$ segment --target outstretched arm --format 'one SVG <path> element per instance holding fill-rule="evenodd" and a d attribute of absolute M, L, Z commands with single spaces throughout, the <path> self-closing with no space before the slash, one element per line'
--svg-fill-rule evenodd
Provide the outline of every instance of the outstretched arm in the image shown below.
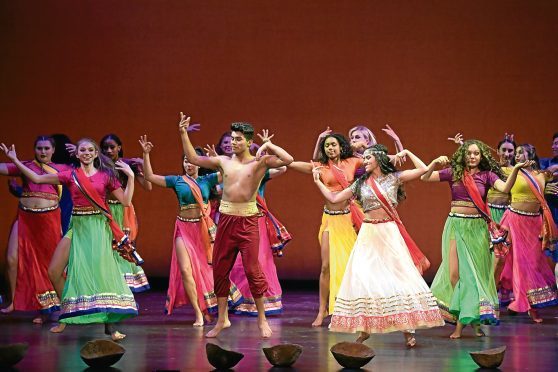
<path fill-rule="evenodd" d="M 212 169 L 216 169 L 220 167 L 220 157 L 213 157 L 201 156 L 197 154 L 189 138 L 187 131 L 190 124 L 190 117 L 186 117 L 182 112 L 180 114 L 179 131 L 182 143 L 183 150 L 189 162 L 204 168 Z"/>
<path fill-rule="evenodd" d="M 396 158 L 399 157 L 403 157 L 408 156 L 414 164 L 415 169 L 405 170 L 401 172 L 399 177 L 401 182 L 408 182 L 417 179 L 423 175 L 427 171 L 427 167 L 421 159 L 408 150 L 404 150 L 396 154 Z"/>
<path fill-rule="evenodd" d="M 145 135 L 140 137 L 139 143 L 142 148 L 143 152 L 143 160 L 144 174 L 145 180 L 158 186 L 162 187 L 166 187 L 166 184 L 164 176 L 154 174 L 152 168 L 150 161 L 150 152 L 154 146 L 152 143 L 147 140 L 147 136 Z"/>
<path fill-rule="evenodd" d="M 348 200 L 353 196 L 353 191 L 349 188 L 347 188 L 342 191 L 335 193 L 331 192 L 323 183 L 320 178 L 319 168 L 315 167 L 312 172 L 313 178 L 315 183 L 318 187 L 325 198 L 327 200 L 332 203 L 337 203 Z"/>
<path fill-rule="evenodd" d="M 494 183 L 493 187 L 497 190 L 503 193 L 509 193 L 515 182 L 519 171 L 522 168 L 530 167 L 536 163 L 532 160 L 520 163 L 516 163 L 511 173 L 508 178 L 505 182 L 499 179 Z"/>
<path fill-rule="evenodd" d="M 39 184 L 60 184 L 60 182 L 57 174 L 49 174 L 39 175 L 34 172 L 24 165 L 17 157 L 14 144 L 9 149 L 3 142 L 0 146 L 1 149 L 12 162 L 16 165 L 23 175 L 29 179 L 32 183 Z"/>
<path fill-rule="evenodd" d="M 439 172 L 433 170 L 438 166 L 443 167 L 449 164 L 449 159 L 445 156 L 440 156 L 432 161 L 427 168 L 426 173 L 425 173 L 421 176 L 421 180 L 427 182 L 440 182 L 440 179 Z"/>
<path fill-rule="evenodd" d="M 287 168 L 293 170 L 303 173 L 310 174 L 312 174 L 312 170 L 313 166 L 312 163 L 308 162 L 294 161 L 288 165 Z"/>

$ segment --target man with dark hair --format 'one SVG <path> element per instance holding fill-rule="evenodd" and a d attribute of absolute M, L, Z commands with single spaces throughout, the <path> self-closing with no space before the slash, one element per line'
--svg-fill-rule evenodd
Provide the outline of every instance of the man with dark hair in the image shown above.
<path fill-rule="evenodd" d="M 217 297 L 219 310 L 217 323 L 213 329 L 207 333 L 205 337 L 215 337 L 225 328 L 230 327 L 228 316 L 227 299 L 230 286 L 229 275 L 238 253 L 240 252 L 247 279 L 258 310 L 258 327 L 263 338 L 269 338 L 272 333 L 265 316 L 265 311 L 262 297 L 267 288 L 267 283 L 258 261 L 259 237 L 258 221 L 259 213 L 256 204 L 256 195 L 261 181 L 267 169 L 286 166 L 294 160 L 286 151 L 267 140 L 259 149 L 255 157 L 250 154 L 249 150 L 254 132 L 253 127 L 248 123 L 236 122 L 231 125 L 231 134 L 233 153 L 232 157 L 222 156 L 210 157 L 197 155 L 186 131 L 191 120 L 182 113 L 179 126 L 184 153 L 191 163 L 206 168 L 219 170 L 223 178 L 223 193 L 220 208 L 220 217 L 213 252 L 213 265 L 214 291 Z M 264 151 L 270 153 L 263 155 Z"/>

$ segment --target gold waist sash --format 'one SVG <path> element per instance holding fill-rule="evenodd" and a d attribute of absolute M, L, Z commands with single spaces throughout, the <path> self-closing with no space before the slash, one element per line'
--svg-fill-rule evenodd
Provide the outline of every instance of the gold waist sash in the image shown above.
<path fill-rule="evenodd" d="M 19 204 L 19 208 L 24 211 L 38 213 L 46 212 L 55 210 L 60 206 L 57 204 L 53 206 L 41 208 L 28 207 L 21 204 Z"/>
<path fill-rule="evenodd" d="M 256 204 L 256 201 L 244 202 L 245 203 L 231 202 L 222 200 L 220 204 L 219 211 L 224 214 L 247 217 L 248 216 L 253 216 L 259 214 L 259 211 Z"/>

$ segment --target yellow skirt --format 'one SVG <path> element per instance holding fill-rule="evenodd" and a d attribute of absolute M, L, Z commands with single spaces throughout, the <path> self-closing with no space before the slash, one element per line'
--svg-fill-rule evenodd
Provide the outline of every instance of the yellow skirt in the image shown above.
<path fill-rule="evenodd" d="M 334 307 L 336 297 L 339 290 L 350 255 L 356 240 L 357 236 L 352 223 L 350 213 L 331 215 L 324 212 L 318 238 L 321 246 L 322 242 L 322 236 L 324 232 L 329 232 L 329 269 L 330 273 L 329 298 L 329 314 L 332 314 Z"/>

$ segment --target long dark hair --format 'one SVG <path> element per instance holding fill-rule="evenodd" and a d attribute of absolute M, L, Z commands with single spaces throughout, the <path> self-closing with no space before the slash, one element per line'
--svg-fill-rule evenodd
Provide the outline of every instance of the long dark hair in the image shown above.
<path fill-rule="evenodd" d="M 382 144 L 376 144 L 369 147 L 364 151 L 364 154 L 370 153 L 375 159 L 383 175 L 385 175 L 397 172 L 398 171 L 394 165 L 390 161 L 388 154 L 388 150 L 386 146 Z M 360 191 L 363 183 L 370 177 L 371 173 L 366 173 L 355 181 L 357 184 L 356 191 L 356 195 L 357 199 L 361 199 L 361 195 Z M 403 184 L 401 182 L 397 191 L 397 199 L 398 203 L 405 199 L 406 195 Z"/>
<path fill-rule="evenodd" d="M 104 143 L 104 142 L 108 140 L 113 140 L 116 144 L 120 146 L 120 149 L 118 153 L 119 158 L 122 158 L 123 156 L 123 148 L 121 139 L 116 135 L 112 133 L 106 135 L 101 139 L 100 144 L 102 148 Z"/>
<path fill-rule="evenodd" d="M 333 133 L 325 136 L 320 142 L 319 147 L 319 151 L 318 158 L 320 163 L 324 164 L 328 164 L 329 158 L 325 151 L 325 143 L 327 139 L 332 137 L 336 139 L 339 144 L 340 148 L 340 160 L 346 159 L 353 156 L 352 150 L 349 141 L 341 134 L 337 133 Z"/>
<path fill-rule="evenodd" d="M 491 171 L 497 174 L 501 178 L 505 178 L 499 164 L 493 157 L 490 151 L 490 147 L 481 141 L 473 139 L 464 142 L 453 155 L 451 159 L 451 166 L 453 174 L 453 181 L 456 182 L 462 179 L 466 166 L 466 157 L 469 146 L 475 144 L 479 148 L 481 155 L 481 159 L 478 168 L 482 171 Z"/>
<path fill-rule="evenodd" d="M 74 165 L 75 166 L 79 163 L 75 157 L 69 154 L 65 147 L 66 144 L 71 144 L 73 143 L 67 135 L 58 133 L 51 136 L 55 143 L 55 150 L 52 159 L 53 163 L 62 164 Z"/>
<path fill-rule="evenodd" d="M 526 143 L 518 146 L 519 147 L 523 148 L 523 150 L 526 154 L 526 160 L 533 160 L 536 162 L 533 166 L 534 169 L 539 169 L 539 159 L 536 153 L 536 147 L 531 144 Z"/>

